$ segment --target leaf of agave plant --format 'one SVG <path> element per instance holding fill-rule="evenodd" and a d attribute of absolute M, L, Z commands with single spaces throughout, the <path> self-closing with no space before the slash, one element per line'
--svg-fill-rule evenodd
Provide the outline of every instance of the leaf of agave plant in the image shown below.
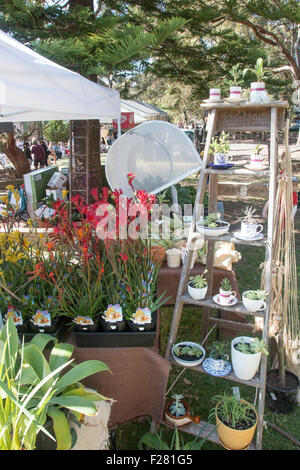
<path fill-rule="evenodd" d="M 74 383 L 79 382 L 83 379 L 89 376 L 98 372 L 105 371 L 110 371 L 109 367 L 104 363 L 100 361 L 94 360 L 89 360 L 75 366 L 72 370 L 68 371 L 61 379 L 59 379 L 55 386 L 55 390 L 63 389 L 68 386 Z"/>
<path fill-rule="evenodd" d="M 72 443 L 72 439 L 69 424 L 66 417 L 64 413 L 55 406 L 48 407 L 48 416 L 52 419 L 53 427 L 57 444 L 57 450 L 70 450 Z"/>
<path fill-rule="evenodd" d="M 73 389 L 65 392 L 60 395 L 62 397 L 72 396 L 76 396 L 83 397 L 89 400 L 94 401 L 110 400 L 110 399 L 100 394 L 95 392 L 91 392 L 87 390 L 82 387 L 78 387 L 80 388 Z"/>
<path fill-rule="evenodd" d="M 49 365 L 52 372 L 54 370 L 57 368 L 61 365 L 68 361 L 71 357 L 74 350 L 74 346 L 70 344 L 64 343 L 59 343 L 52 349 L 49 361 Z"/>
<path fill-rule="evenodd" d="M 52 341 L 53 341 L 55 345 L 58 341 L 58 339 L 50 335 L 42 333 L 39 333 L 34 336 L 31 341 L 31 344 L 35 344 L 40 350 L 41 351 L 43 351 L 47 344 Z"/>
<path fill-rule="evenodd" d="M 48 363 L 44 356 L 38 347 L 34 344 L 29 344 L 24 346 L 24 350 L 23 354 L 24 362 L 28 364 L 34 371 L 37 375 L 40 380 L 51 373 L 51 371 Z M 52 376 L 48 381 L 47 386 L 52 385 L 54 380 Z"/>
<path fill-rule="evenodd" d="M 50 399 L 50 404 L 55 404 L 74 411 L 81 413 L 85 415 L 91 416 L 95 415 L 96 411 L 96 407 L 92 401 L 82 397 L 74 396 L 59 397 L 55 396 Z"/>
<path fill-rule="evenodd" d="M 0 341 L 7 342 L 7 347 L 5 351 L 5 360 L 6 364 L 10 364 L 13 368 L 17 357 L 19 347 L 19 343 L 17 331 L 12 319 L 10 317 L 2 328 L 0 332 Z"/>

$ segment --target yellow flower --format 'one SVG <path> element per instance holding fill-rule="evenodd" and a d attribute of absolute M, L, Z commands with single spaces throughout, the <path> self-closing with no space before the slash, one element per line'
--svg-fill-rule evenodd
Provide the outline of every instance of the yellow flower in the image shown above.
<path fill-rule="evenodd" d="M 9 203 L 8 196 L 9 195 L 6 195 L 1 197 L 1 201 L 6 205 Z"/>
<path fill-rule="evenodd" d="M 11 192 L 15 191 L 15 187 L 12 185 L 7 185 L 6 188 L 8 191 L 13 191 Z"/>
<path fill-rule="evenodd" d="M 68 193 L 68 190 L 62 190 L 62 195 L 64 201 Z"/>

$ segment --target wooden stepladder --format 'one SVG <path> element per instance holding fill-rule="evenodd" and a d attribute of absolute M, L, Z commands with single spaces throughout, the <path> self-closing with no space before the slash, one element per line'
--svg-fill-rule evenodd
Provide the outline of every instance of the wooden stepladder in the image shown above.
<path fill-rule="evenodd" d="M 198 189 L 196 195 L 192 222 L 187 245 L 188 252 L 183 265 L 166 352 L 166 357 L 172 361 L 171 354 L 172 347 L 175 343 L 180 322 L 183 305 L 188 304 L 202 306 L 202 340 L 205 345 L 210 325 L 214 324 L 232 329 L 247 331 L 253 331 L 253 323 L 240 323 L 220 318 L 211 317 L 211 309 L 215 309 L 255 316 L 261 318 L 263 323 L 261 334 L 268 348 L 269 330 L 269 321 L 271 297 L 272 265 L 274 222 L 274 209 L 276 190 L 278 163 L 278 131 L 285 128 L 288 103 L 275 101 L 266 103 L 248 103 L 237 105 L 222 103 L 201 105 L 209 110 L 207 129 L 207 136 L 203 158 L 203 166 L 199 179 Z M 249 242 L 235 238 L 232 234 L 228 233 L 222 236 L 208 238 L 207 263 L 206 267 L 207 271 L 208 291 L 206 298 L 198 301 L 191 298 L 187 292 L 187 285 L 190 274 L 193 250 L 192 246 L 194 238 L 195 226 L 199 212 L 199 208 L 204 199 L 208 175 L 209 175 L 209 213 L 217 212 L 218 180 L 218 175 L 246 175 L 258 177 L 269 178 L 269 203 L 267 232 L 263 239 Z M 212 297 L 213 275 L 214 247 L 216 241 L 223 241 L 252 246 L 264 246 L 266 251 L 266 289 L 270 294 L 266 302 L 267 306 L 263 312 L 251 313 L 245 309 L 241 301 L 232 307 L 224 306 L 216 306 Z M 262 171 L 255 171 L 244 168 L 233 168 L 225 170 L 212 169 L 208 167 L 210 155 L 209 150 L 212 139 L 215 133 L 223 131 L 228 132 L 270 132 L 269 169 Z M 263 418 L 264 414 L 267 365 L 267 355 L 262 355 L 259 373 L 251 381 L 244 381 L 237 378 L 233 372 L 222 378 L 243 384 L 255 387 L 258 392 L 258 413 L 259 417 L 254 448 L 262 449 Z M 208 435 L 212 430 L 212 425 L 202 422 L 198 425 L 192 424 L 183 427 L 186 432 L 197 435 L 201 429 L 205 427 L 203 436 Z M 209 440 L 219 443 L 216 432 L 211 433 Z M 206 372 L 199 366 L 192 369 L 198 372 Z"/>

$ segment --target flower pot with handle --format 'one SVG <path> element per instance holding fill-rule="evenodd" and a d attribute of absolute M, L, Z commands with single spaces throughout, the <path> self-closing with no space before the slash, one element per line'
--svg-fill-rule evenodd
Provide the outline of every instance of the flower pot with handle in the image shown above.
<path fill-rule="evenodd" d="M 253 291 L 244 291 L 242 295 L 242 301 L 245 308 L 249 311 L 255 313 L 253 312 L 257 312 L 262 311 L 266 309 L 266 302 L 262 299 L 251 299 L 247 298 L 247 294 Z"/>
<path fill-rule="evenodd" d="M 173 400 L 169 400 L 166 405 L 165 408 L 165 419 L 167 423 L 173 426 L 182 426 L 188 424 L 192 422 L 196 424 L 199 424 L 201 420 L 201 416 L 192 416 L 190 411 L 190 407 L 188 403 L 186 401 L 182 400 L 181 401 L 185 408 L 186 412 L 184 415 L 177 417 L 170 413 L 169 409 L 173 402 Z"/>
<path fill-rule="evenodd" d="M 257 412 L 253 406 L 252 408 L 255 414 L 256 420 L 253 425 L 246 429 L 234 429 L 223 423 L 220 419 L 218 415 L 218 408 L 221 404 L 221 402 L 217 404 L 215 412 L 216 423 L 218 436 L 221 444 L 228 450 L 243 450 L 248 448 L 253 438 L 257 424 L 258 418 Z M 242 403 L 248 404 L 246 401 L 242 400 Z"/>
<path fill-rule="evenodd" d="M 235 345 L 241 342 L 251 343 L 253 340 L 253 338 L 244 336 L 234 338 L 231 343 L 231 360 L 234 373 L 236 377 L 242 380 L 249 380 L 253 379 L 259 367 L 260 362 L 261 358 L 261 351 L 253 354 L 246 354 L 237 350 L 235 347 Z"/>
<path fill-rule="evenodd" d="M 241 99 L 242 88 L 239 86 L 231 86 L 230 89 L 230 97 L 229 95 L 230 100 L 233 100 L 240 101 Z"/>
<path fill-rule="evenodd" d="M 264 102 L 269 101 L 269 97 L 266 90 L 265 89 L 265 83 L 263 82 L 253 82 L 252 84 L 251 82 L 250 95 L 250 102 Z"/>
<path fill-rule="evenodd" d="M 202 288 L 197 288 L 193 287 L 193 284 L 191 280 L 188 284 L 188 292 L 191 297 L 195 300 L 200 300 L 204 299 L 207 293 L 208 286 L 206 286 Z"/>
<path fill-rule="evenodd" d="M 241 232 L 240 230 L 241 237 L 249 239 L 254 238 L 260 233 L 261 233 L 263 229 L 263 225 L 259 224 L 250 224 L 242 221 L 241 224 Z"/>

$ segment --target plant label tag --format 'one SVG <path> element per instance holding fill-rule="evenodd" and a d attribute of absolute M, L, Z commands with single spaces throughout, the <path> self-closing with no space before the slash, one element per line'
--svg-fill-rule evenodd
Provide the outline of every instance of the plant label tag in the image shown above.
<path fill-rule="evenodd" d="M 270 393 L 272 400 L 276 401 L 277 399 L 276 395 L 272 392 L 270 392 Z"/>
<path fill-rule="evenodd" d="M 240 400 L 240 392 L 239 387 L 232 387 L 233 393 L 233 394 L 236 398 L 239 402 Z"/>

